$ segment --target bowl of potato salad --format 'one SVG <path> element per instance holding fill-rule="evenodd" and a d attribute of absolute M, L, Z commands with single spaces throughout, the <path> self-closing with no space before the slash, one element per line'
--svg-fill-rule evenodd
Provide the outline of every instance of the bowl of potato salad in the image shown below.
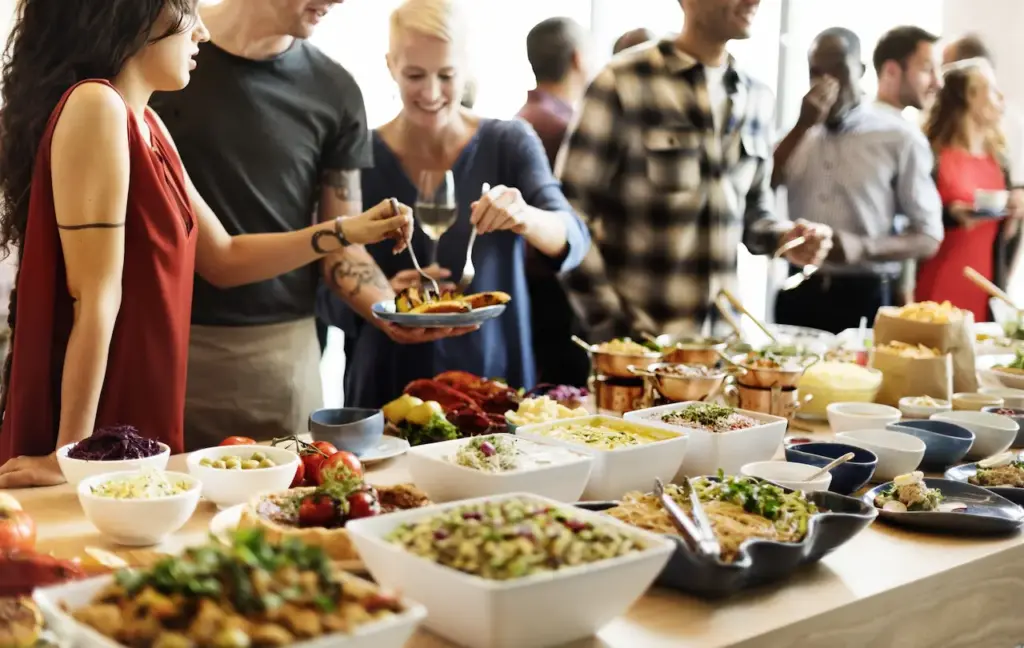
<path fill-rule="evenodd" d="M 591 415 L 584 407 L 573 408 L 567 407 L 547 396 L 539 396 L 522 400 L 515 411 L 506 411 L 505 416 L 509 433 L 515 433 L 517 428 L 527 425 L 565 419 L 579 418 Z"/>
<path fill-rule="evenodd" d="M 683 430 L 675 431 L 613 417 L 597 415 L 560 420 L 524 426 L 517 429 L 517 437 L 559 445 L 585 452 L 593 456 L 594 462 L 583 498 L 589 500 L 608 500 L 617 499 L 627 492 L 637 490 L 648 491 L 656 476 L 667 482 L 674 477 L 682 464 L 688 441 L 688 435 Z"/>

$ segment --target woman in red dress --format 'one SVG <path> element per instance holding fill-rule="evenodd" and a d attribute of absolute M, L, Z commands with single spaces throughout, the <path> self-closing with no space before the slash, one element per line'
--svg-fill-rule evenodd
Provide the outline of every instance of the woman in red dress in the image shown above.
<path fill-rule="evenodd" d="M 411 210 L 387 200 L 366 213 L 291 232 L 230 237 L 194 188 L 163 125 L 147 105 L 152 92 L 182 89 L 187 84 L 199 43 L 208 37 L 191 0 L 22 0 L 3 69 L 3 110 L 0 116 L 0 244 L 17 246 L 21 262 L 10 309 L 12 344 L 4 372 L 3 419 L 0 434 L 0 488 L 62 483 L 54 449 L 87 437 L 98 427 L 127 424 L 181 452 L 189 327 L 194 271 L 221 288 L 262 280 L 299 268 L 349 243 L 366 244 L 394 237 L 397 249 L 404 247 L 411 232 Z"/>
<path fill-rule="evenodd" d="M 1003 237 L 1012 237 L 1018 225 L 1014 206 L 1010 205 L 1009 219 L 1005 224 L 999 219 L 975 214 L 975 191 L 1006 191 L 1008 187 L 1003 136 L 1000 130 L 1003 102 L 989 67 L 978 59 L 960 63 L 945 73 L 944 82 L 925 125 L 925 132 L 936 154 L 936 184 L 944 206 L 945 237 L 937 254 L 919 265 L 915 298 L 919 301 L 950 301 L 954 306 L 973 312 L 976 321 L 988 320 L 988 295 L 963 276 L 963 268 L 969 265 L 991 281 L 996 275 L 994 251 Z"/>

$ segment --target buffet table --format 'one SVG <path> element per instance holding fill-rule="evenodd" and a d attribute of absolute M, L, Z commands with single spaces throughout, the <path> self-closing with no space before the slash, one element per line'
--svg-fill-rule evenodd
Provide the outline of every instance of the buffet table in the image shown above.
<path fill-rule="evenodd" d="M 576 645 L 624 648 L 690 648 L 720 646 L 779 648 L 825 646 L 832 648 L 932 647 L 1009 648 L 1024 643 L 1024 619 L 1019 603 L 1024 597 L 1024 535 L 991 539 L 945 537 L 900 531 L 877 522 L 814 567 L 785 582 L 725 601 L 705 602 L 668 591 L 652 590 L 623 617 L 604 628 L 597 638 Z M 63 557 L 79 556 L 87 546 L 116 550 L 84 517 L 72 487 L 65 485 L 13 492 L 38 525 L 39 549 Z M 190 522 L 169 541 L 156 549 L 171 551 L 207 540 L 208 524 L 217 511 L 211 503 L 202 502 Z M 367 470 L 368 481 L 382 485 L 409 481 L 402 457 Z M 451 645 L 422 630 L 408 646 L 415 648 L 438 648 Z M 185 471 L 184 456 L 174 456 L 168 469 Z M 829 435 L 820 431 L 812 436 L 823 438 Z"/>

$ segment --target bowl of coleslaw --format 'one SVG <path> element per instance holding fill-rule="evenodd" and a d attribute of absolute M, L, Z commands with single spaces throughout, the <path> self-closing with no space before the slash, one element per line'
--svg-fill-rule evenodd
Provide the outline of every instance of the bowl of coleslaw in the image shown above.
<path fill-rule="evenodd" d="M 117 472 L 91 476 L 80 481 L 77 487 L 77 494 L 86 517 L 98 530 L 117 544 L 128 546 L 149 546 L 158 544 L 185 525 L 197 507 L 201 491 L 201 482 L 190 474 L 147 468 L 139 470 Z"/>

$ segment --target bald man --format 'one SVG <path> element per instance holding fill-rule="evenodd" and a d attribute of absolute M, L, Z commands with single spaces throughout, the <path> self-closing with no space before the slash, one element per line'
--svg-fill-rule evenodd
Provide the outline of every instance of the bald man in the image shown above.
<path fill-rule="evenodd" d="M 617 54 L 632 47 L 655 40 L 656 36 L 653 31 L 645 28 L 639 28 L 628 31 L 618 38 L 613 47 L 613 55 Z"/>

